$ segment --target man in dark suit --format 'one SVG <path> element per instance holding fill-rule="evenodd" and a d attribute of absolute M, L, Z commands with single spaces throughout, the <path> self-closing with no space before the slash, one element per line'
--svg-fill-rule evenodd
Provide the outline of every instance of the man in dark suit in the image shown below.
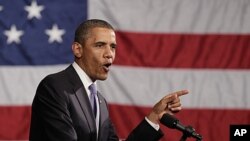
<path fill-rule="evenodd" d="M 39 85 L 32 104 L 32 111 L 30 131 L 30 140 L 35 141 L 117 141 L 119 140 L 110 119 L 106 101 L 98 91 L 92 98 L 91 97 L 96 85 L 96 80 L 105 80 L 115 57 L 116 43 L 115 33 L 113 27 L 105 21 L 96 19 L 84 21 L 76 30 L 74 43 L 72 45 L 72 50 L 75 57 L 75 62 L 63 71 L 49 75 L 42 80 Z M 181 111 L 181 106 L 179 96 L 189 93 L 185 89 L 165 96 L 153 107 L 151 112 L 138 125 L 128 136 L 126 140 L 129 141 L 157 141 L 164 135 L 159 128 L 159 121 L 164 113 L 169 113 Z M 89 100 L 93 98 L 93 103 Z"/>

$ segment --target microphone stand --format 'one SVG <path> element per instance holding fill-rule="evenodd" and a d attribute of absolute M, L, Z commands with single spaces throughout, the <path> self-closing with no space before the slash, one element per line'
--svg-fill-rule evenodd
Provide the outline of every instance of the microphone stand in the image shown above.
<path fill-rule="evenodd" d="M 179 129 L 177 130 L 182 131 L 183 135 L 180 140 L 181 141 L 187 141 L 185 140 L 189 137 L 192 137 L 196 139 L 197 141 L 201 141 L 202 140 L 202 136 L 197 133 L 196 133 L 194 128 L 190 126 L 185 126 L 179 123 L 179 120 L 172 116 L 168 114 L 164 114 L 160 120 L 161 123 L 170 128 L 175 129 Z"/>
<path fill-rule="evenodd" d="M 196 141 L 202 141 L 202 136 L 198 134 L 195 133 L 194 131 L 195 131 L 193 127 L 189 126 L 186 126 L 186 130 L 182 132 L 184 133 L 183 134 L 180 140 L 181 141 L 187 141 L 185 140 L 189 137 L 193 137 L 196 138 Z"/>

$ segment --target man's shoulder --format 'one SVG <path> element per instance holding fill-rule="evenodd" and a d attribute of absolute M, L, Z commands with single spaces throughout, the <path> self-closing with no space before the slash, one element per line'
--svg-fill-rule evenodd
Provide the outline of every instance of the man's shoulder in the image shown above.
<path fill-rule="evenodd" d="M 47 75 L 44 79 L 53 79 L 58 78 L 56 79 L 63 77 L 61 76 L 65 76 L 67 73 L 66 74 L 66 69 L 64 70 L 60 70 L 62 71 L 52 73 Z"/>
<path fill-rule="evenodd" d="M 73 68 L 71 65 L 65 69 L 58 72 L 53 73 L 49 74 L 42 79 L 41 83 L 59 83 L 64 81 L 68 81 L 66 80 L 69 79 L 69 75 L 73 75 L 75 73 L 71 72 L 75 70 Z"/>

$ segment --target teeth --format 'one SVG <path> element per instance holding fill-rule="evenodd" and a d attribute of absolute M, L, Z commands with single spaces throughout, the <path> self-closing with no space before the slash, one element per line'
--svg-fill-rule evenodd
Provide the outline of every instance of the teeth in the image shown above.
<path fill-rule="evenodd" d="M 108 64 L 104 64 L 103 66 L 106 71 L 108 71 L 110 66 L 111 66 L 111 63 L 106 63 Z"/>
<path fill-rule="evenodd" d="M 105 72 L 106 71 L 110 70 L 109 69 L 109 67 L 104 65 Z"/>
<path fill-rule="evenodd" d="M 106 68 L 107 67 L 111 66 L 111 64 L 105 64 Z"/>

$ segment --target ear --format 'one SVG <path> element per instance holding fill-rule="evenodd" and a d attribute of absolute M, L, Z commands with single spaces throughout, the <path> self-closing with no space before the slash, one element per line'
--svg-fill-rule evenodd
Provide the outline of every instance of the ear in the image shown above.
<path fill-rule="evenodd" d="M 77 43 L 79 42 L 74 42 L 72 45 L 72 49 L 73 53 L 76 58 L 81 58 L 82 54 L 82 48 L 81 44 Z"/>

